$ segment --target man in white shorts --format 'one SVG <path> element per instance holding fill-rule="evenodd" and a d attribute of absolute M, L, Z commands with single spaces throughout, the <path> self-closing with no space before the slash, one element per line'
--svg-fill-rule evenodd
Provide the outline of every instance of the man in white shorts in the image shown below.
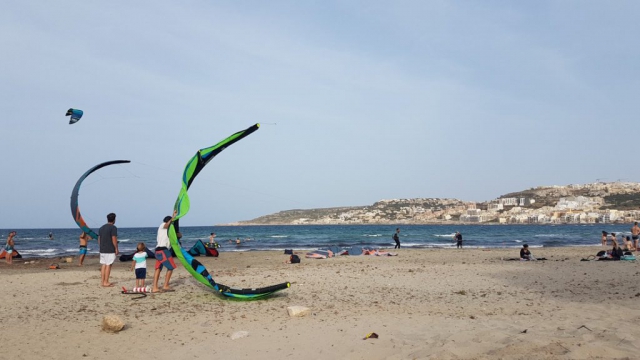
<path fill-rule="evenodd" d="M 110 273 L 112 265 L 118 253 L 117 228 L 114 224 L 116 217 L 116 213 L 111 213 L 107 215 L 108 223 L 101 227 L 98 234 L 98 240 L 100 252 L 101 276 L 101 286 L 106 287 L 110 287 L 115 286 L 109 282 Z"/>

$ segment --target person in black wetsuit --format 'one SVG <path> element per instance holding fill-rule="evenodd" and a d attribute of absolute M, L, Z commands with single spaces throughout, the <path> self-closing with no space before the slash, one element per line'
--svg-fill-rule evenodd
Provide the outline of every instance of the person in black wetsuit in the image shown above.
<path fill-rule="evenodd" d="M 454 239 L 456 242 L 456 247 L 458 248 L 462 248 L 462 236 L 460 232 L 456 232 L 455 236 L 454 234 Z"/>
<path fill-rule="evenodd" d="M 395 249 L 399 249 L 400 247 L 400 241 L 399 237 L 400 229 L 398 228 L 397 227 L 396 231 L 393 236 L 393 240 L 394 240 L 396 244 L 394 248 Z"/>

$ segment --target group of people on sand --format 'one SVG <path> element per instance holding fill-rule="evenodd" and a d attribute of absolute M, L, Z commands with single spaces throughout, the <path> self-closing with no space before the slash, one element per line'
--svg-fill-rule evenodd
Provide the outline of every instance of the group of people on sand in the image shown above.
<path fill-rule="evenodd" d="M 624 251 L 635 251 L 639 248 L 640 234 L 640 227 L 638 226 L 638 222 L 634 222 L 634 226 L 630 229 L 631 233 L 631 236 L 626 236 L 622 235 L 621 238 L 624 244 Z M 614 250 L 616 247 L 620 247 L 618 242 L 616 233 L 607 233 L 606 231 L 602 231 L 602 235 L 601 242 L 603 246 L 607 246 L 609 236 L 610 236 Z"/>
<path fill-rule="evenodd" d="M 158 228 L 157 233 L 157 242 L 155 250 L 155 268 L 153 280 L 152 292 L 174 291 L 169 286 L 172 273 L 176 266 L 170 250 L 170 241 L 168 235 L 168 229 L 174 219 L 177 212 L 175 210 L 173 216 L 166 216 Z M 98 243 L 100 256 L 101 272 L 101 286 L 106 287 L 111 287 L 115 285 L 110 282 L 110 276 L 112 265 L 115 261 L 116 257 L 119 253 L 118 244 L 118 233 L 115 225 L 116 219 L 116 213 L 111 213 L 107 215 L 107 223 L 100 228 L 98 232 Z M 130 270 L 135 272 L 136 280 L 136 287 L 145 288 L 146 271 L 147 267 L 146 262 L 147 257 L 146 246 L 143 242 L 137 243 L 136 252 L 133 256 L 133 262 Z M 82 266 L 87 252 L 87 241 L 92 238 L 86 233 L 82 232 L 80 236 L 79 265 Z M 158 287 L 162 269 L 166 268 L 165 280 L 162 288 Z M 179 239 L 181 234 L 177 233 Z"/>

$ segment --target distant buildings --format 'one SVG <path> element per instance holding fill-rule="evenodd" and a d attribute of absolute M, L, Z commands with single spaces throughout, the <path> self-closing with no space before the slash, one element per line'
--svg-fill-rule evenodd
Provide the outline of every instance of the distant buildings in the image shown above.
<path fill-rule="evenodd" d="M 640 218 L 640 209 L 622 210 L 613 208 L 620 203 L 640 204 L 640 183 L 598 183 L 593 184 L 537 187 L 509 196 L 501 197 L 488 202 L 466 202 L 455 199 L 421 198 L 381 200 L 369 206 L 284 211 L 242 223 L 247 224 L 403 224 L 464 223 L 533 224 L 585 224 L 623 222 L 632 222 Z M 613 204 L 607 203 L 607 199 L 614 199 Z"/>

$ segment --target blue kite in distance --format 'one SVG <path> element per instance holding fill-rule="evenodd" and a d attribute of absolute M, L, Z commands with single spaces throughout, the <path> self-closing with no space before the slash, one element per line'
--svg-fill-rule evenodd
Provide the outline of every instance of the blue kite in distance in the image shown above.
<path fill-rule="evenodd" d="M 70 116 L 70 119 L 69 124 L 73 124 L 79 121 L 83 115 L 83 111 L 82 110 L 70 108 L 71 109 L 67 110 L 66 116 Z"/>

